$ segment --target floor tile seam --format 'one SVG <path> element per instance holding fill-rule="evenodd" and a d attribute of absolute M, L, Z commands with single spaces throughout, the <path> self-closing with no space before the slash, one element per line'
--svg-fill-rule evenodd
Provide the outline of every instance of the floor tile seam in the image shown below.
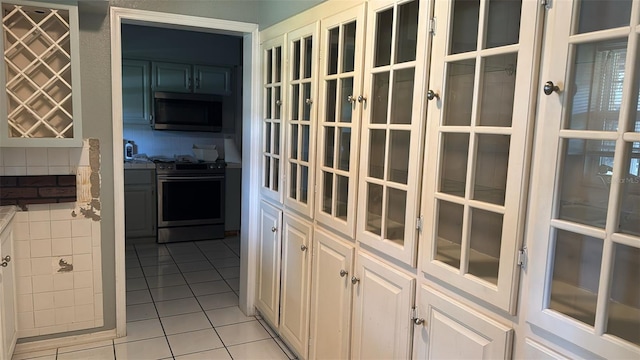
<path fill-rule="evenodd" d="M 225 345 L 225 347 L 232 347 L 254 343 L 267 340 L 273 340 L 275 343 L 275 339 L 273 339 L 270 335 L 269 337 L 261 339 L 252 340 L 250 341 L 246 341 L 231 345 Z M 288 358 L 288 356 L 284 355 Z"/>

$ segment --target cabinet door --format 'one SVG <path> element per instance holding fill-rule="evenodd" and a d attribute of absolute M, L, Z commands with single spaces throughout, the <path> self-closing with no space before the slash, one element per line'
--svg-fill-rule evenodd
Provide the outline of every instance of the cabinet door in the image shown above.
<path fill-rule="evenodd" d="M 313 176 L 315 149 L 315 126 L 316 114 L 315 107 L 317 78 L 316 71 L 316 60 L 318 56 L 318 45 L 317 40 L 318 24 L 316 23 L 289 33 L 287 37 L 289 53 L 287 91 L 289 91 L 286 122 L 286 141 L 288 149 L 285 155 L 286 162 L 285 173 L 285 205 L 311 218 L 313 210 L 313 183 Z"/>
<path fill-rule="evenodd" d="M 423 97 L 428 53 L 427 16 L 431 2 L 423 1 L 373 1 L 369 3 L 367 34 L 367 46 L 364 96 L 357 99 L 363 103 L 363 110 L 359 191 L 358 238 L 361 242 L 410 265 L 415 265 L 417 245 L 416 222 L 419 202 L 418 189 L 420 176 L 424 130 L 424 106 L 426 101 Z"/>
<path fill-rule="evenodd" d="M 0 117 L 0 143 L 4 146 L 21 146 L 57 147 L 82 146 L 83 139 L 82 126 L 78 7 L 66 5 L 41 2 L 17 1 L 18 6 L 5 1 L 1 5 L 1 14 L 3 26 L 0 38 L 0 47 L 3 51 L 4 56 L 0 57 L 0 81 L 2 85 L 0 91 L 1 112 Z"/>
<path fill-rule="evenodd" d="M 122 61 L 122 91 L 123 97 L 122 101 L 123 107 L 123 122 L 126 124 L 150 124 L 150 108 L 151 94 L 150 71 L 150 63 L 147 61 L 124 59 Z"/>
<path fill-rule="evenodd" d="M 0 268 L 0 312 L 0 325 L 3 327 L 0 330 L 0 359 L 11 360 L 17 339 L 16 299 L 15 282 L 15 261 L 11 258 L 15 258 L 13 250 L 13 234 L 10 224 L 2 233 L 0 237 L 0 262 L 6 262 L 6 266 Z"/>
<path fill-rule="evenodd" d="M 543 55 L 541 78 L 546 83 L 540 86 L 539 131 L 535 146 L 532 189 L 529 222 L 534 225 L 527 234 L 531 255 L 528 284 L 530 304 L 527 318 L 530 323 L 556 334 L 600 357 L 615 359 L 640 357 L 640 207 L 640 52 L 638 48 L 640 33 L 640 4 L 636 1 L 560 1 L 548 10 L 545 44 L 548 48 Z"/>
<path fill-rule="evenodd" d="M 361 5 L 322 20 L 321 40 L 323 57 L 320 65 L 318 139 L 316 182 L 317 192 L 315 218 L 321 223 L 349 237 L 354 237 L 356 212 L 352 210 L 356 207 L 358 151 L 361 105 L 354 101 L 362 92 L 362 71 L 365 18 L 365 6 Z"/>
<path fill-rule="evenodd" d="M 418 318 L 424 320 L 422 324 L 416 325 L 416 329 L 414 345 L 418 359 L 507 359 L 511 357 L 511 353 L 513 338 L 513 330 L 465 306 L 437 291 L 426 286 L 421 286 L 419 295 Z"/>
<path fill-rule="evenodd" d="M 280 203 L 283 201 L 282 182 L 282 150 L 281 146 L 283 137 L 282 121 L 283 113 L 282 109 L 283 101 L 283 92 L 282 88 L 284 81 L 283 62 L 285 38 L 281 37 L 265 42 L 262 47 L 263 59 L 263 72 L 262 135 L 262 184 L 261 188 L 263 196 Z"/>
<path fill-rule="evenodd" d="M 283 221 L 282 244 L 282 272 L 280 321 L 279 328 L 281 337 L 291 346 L 293 350 L 303 358 L 307 358 L 309 334 L 309 310 L 312 248 L 312 223 L 286 213 Z"/>
<path fill-rule="evenodd" d="M 526 206 L 526 180 L 534 112 L 531 100 L 533 94 L 537 28 L 543 7 L 531 1 L 471 1 L 467 2 L 436 2 L 434 15 L 438 20 L 438 27 L 433 41 L 430 86 L 433 96 L 428 111 L 429 118 L 425 168 L 432 171 L 425 173 L 423 205 L 425 246 L 422 256 L 423 268 L 426 273 L 505 310 L 515 314 L 519 274 L 517 261 L 524 225 L 523 210 Z"/>
<path fill-rule="evenodd" d="M 192 68 L 190 64 L 152 62 L 152 91 L 180 92 L 184 93 L 191 92 L 193 87 Z"/>
<path fill-rule="evenodd" d="M 407 359 L 411 357 L 412 324 L 410 316 L 415 290 L 415 279 L 408 275 L 364 253 L 360 253 L 357 260 L 356 271 L 352 278 L 355 288 L 354 309 L 352 336 L 352 359 Z"/>
<path fill-rule="evenodd" d="M 156 225 L 157 221 L 156 212 L 156 193 L 155 174 L 154 170 L 143 170 L 125 169 L 125 224 L 126 238 L 151 237 L 156 237 Z"/>
<path fill-rule="evenodd" d="M 353 245 L 337 239 L 332 235 L 316 228 L 314 234 L 312 282 L 311 319 L 311 340 L 309 359 L 348 359 L 350 351 L 350 337 L 352 286 L 350 278 L 353 272 L 353 264 L 355 249 Z"/>
<path fill-rule="evenodd" d="M 231 94 L 231 69 L 226 67 L 218 67 L 198 65 L 193 66 L 194 75 L 193 92 L 198 93 L 223 95 L 227 95 Z"/>
<path fill-rule="evenodd" d="M 257 286 L 256 306 L 264 318 L 273 326 L 277 328 L 279 324 L 280 296 L 281 250 L 281 235 L 282 211 L 262 201 L 260 211 L 260 236 L 258 245 Z"/>

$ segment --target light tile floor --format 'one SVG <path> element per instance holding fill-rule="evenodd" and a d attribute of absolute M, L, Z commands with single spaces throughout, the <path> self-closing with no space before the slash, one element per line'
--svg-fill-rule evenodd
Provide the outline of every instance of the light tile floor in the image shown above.
<path fill-rule="evenodd" d="M 37 352 L 13 355 L 13 360 L 35 359 L 40 360 L 68 360 L 72 359 L 119 360 L 173 359 L 178 360 L 231 359 L 277 359 L 288 360 L 296 358 L 260 317 L 245 316 L 238 306 L 239 274 L 239 240 L 236 236 L 221 240 L 213 240 L 165 244 L 146 244 L 128 245 L 126 249 L 127 289 L 127 336 L 123 338 Z"/>

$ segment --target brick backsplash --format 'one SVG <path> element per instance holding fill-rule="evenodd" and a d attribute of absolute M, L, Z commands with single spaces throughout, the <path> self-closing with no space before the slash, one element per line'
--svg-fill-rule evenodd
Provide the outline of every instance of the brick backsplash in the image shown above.
<path fill-rule="evenodd" d="M 0 176 L 0 206 L 5 205 L 18 205 L 23 207 L 29 204 L 41 204 L 56 203 L 75 202 L 77 198 L 76 183 L 76 175 L 42 175 L 40 176 Z"/>

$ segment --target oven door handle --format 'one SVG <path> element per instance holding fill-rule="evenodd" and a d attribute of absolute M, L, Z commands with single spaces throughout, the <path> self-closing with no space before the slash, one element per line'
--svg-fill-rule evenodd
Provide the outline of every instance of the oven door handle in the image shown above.
<path fill-rule="evenodd" d="M 166 181 L 169 180 L 184 180 L 191 181 L 210 180 L 220 180 L 224 179 L 224 176 L 158 176 L 158 180 Z"/>

